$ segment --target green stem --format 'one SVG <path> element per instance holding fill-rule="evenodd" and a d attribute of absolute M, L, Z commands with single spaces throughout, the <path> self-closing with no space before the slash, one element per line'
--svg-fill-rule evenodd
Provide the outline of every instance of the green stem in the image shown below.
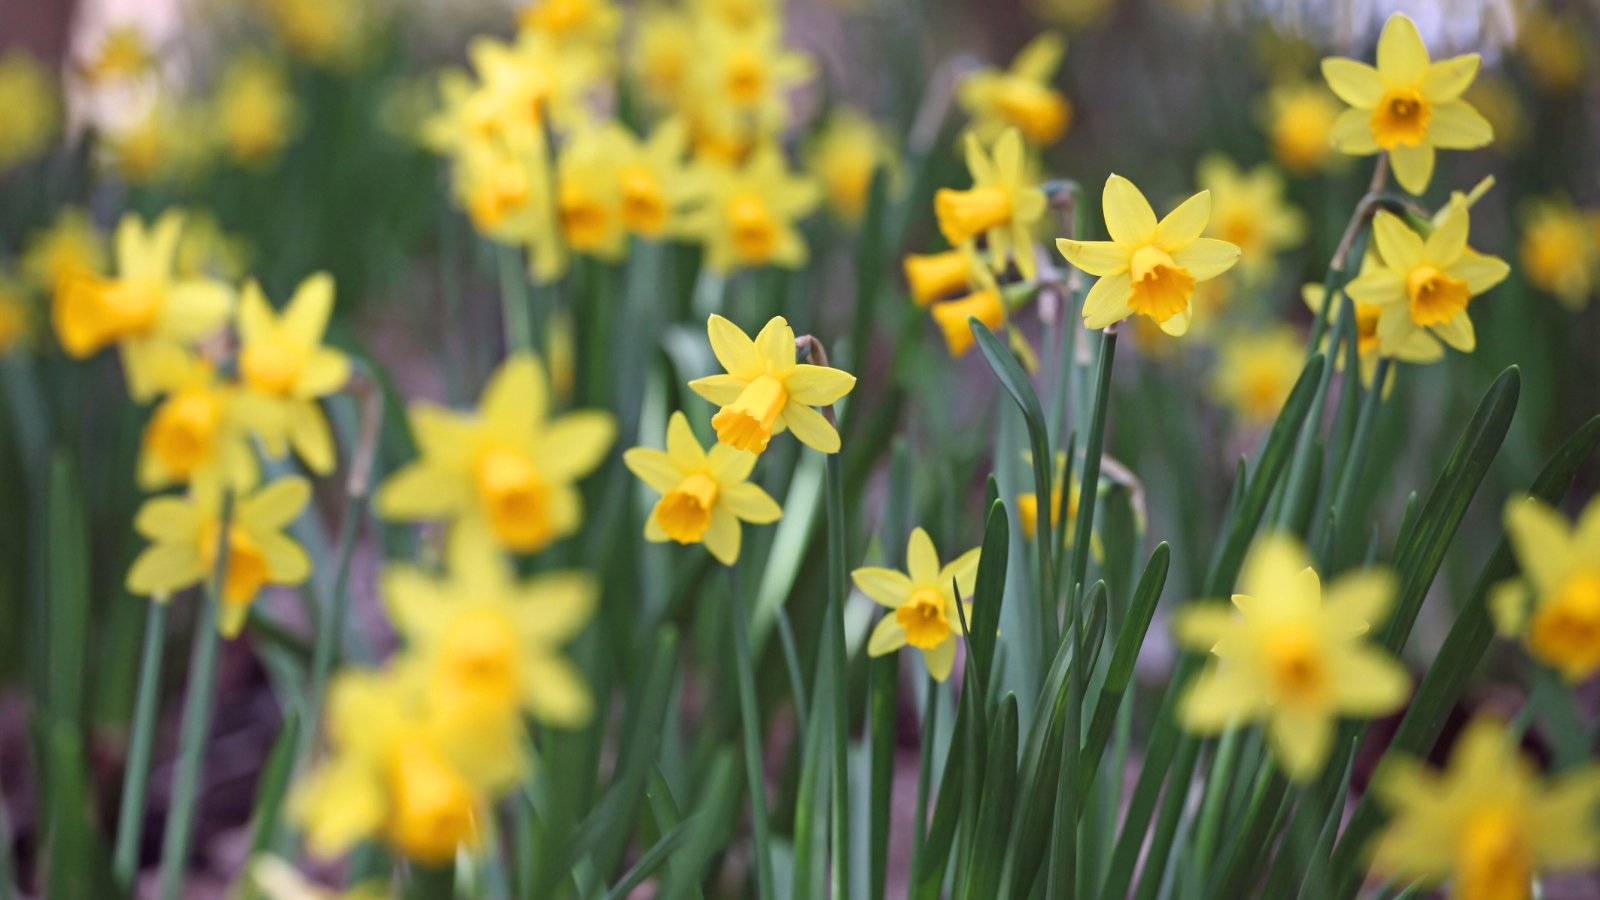
<path fill-rule="evenodd" d="M 848 754 L 849 720 L 848 675 L 849 663 L 844 631 L 845 527 L 842 472 L 838 454 L 830 454 L 826 460 L 829 579 L 829 600 L 826 638 L 832 644 L 835 675 L 833 686 L 833 846 L 833 898 L 847 900 L 851 896 L 849 822 L 850 815 Z"/>
<path fill-rule="evenodd" d="M 118 818 L 114 856 L 114 874 L 119 885 L 125 890 L 132 889 L 147 797 L 146 793 L 157 710 L 161 667 L 166 641 L 166 623 L 170 600 L 150 601 L 147 611 L 139 677 Z"/>
<path fill-rule="evenodd" d="M 756 846 L 756 865 L 759 896 L 765 900 L 776 897 L 772 866 L 771 845 L 762 761 L 762 735 L 753 661 L 751 655 L 747 610 L 739 588 L 738 569 L 730 566 L 729 573 L 732 634 L 740 712 L 744 735 L 744 751 L 747 781 Z"/>
<path fill-rule="evenodd" d="M 919 767 L 913 836 L 911 874 L 921 873 L 921 859 L 926 838 L 927 814 L 933 765 L 933 757 L 939 709 L 938 696 L 939 684 L 930 673 L 926 681 L 923 727 L 921 731 L 920 763 Z"/>
<path fill-rule="evenodd" d="M 1347 534 L 1346 529 L 1354 526 L 1350 508 L 1369 453 L 1378 410 L 1382 403 L 1383 387 L 1393 365 L 1393 359 L 1383 356 L 1377 365 L 1372 384 L 1363 399 L 1348 457 L 1345 461 L 1334 496 L 1332 511 L 1336 517 L 1334 535 Z M 1332 560 L 1323 560 L 1325 565 L 1331 564 Z"/>
<path fill-rule="evenodd" d="M 1243 728 L 1235 726 L 1224 732 L 1219 742 L 1217 752 L 1210 767 L 1194 839 L 1194 855 L 1199 879 L 1203 882 L 1206 872 L 1213 860 L 1219 829 L 1229 793 L 1230 782 L 1242 741 Z"/>
<path fill-rule="evenodd" d="M 227 570 L 230 543 L 226 538 L 232 526 L 234 499 L 230 492 L 224 498 L 220 520 L 223 539 L 219 540 L 213 576 L 201 600 L 190 664 L 180 737 L 178 766 L 162 848 L 159 897 L 165 900 L 178 900 L 182 888 L 184 870 L 193 834 L 201 773 L 214 703 L 217 662 L 220 640 L 217 623 L 222 588 Z"/>
<path fill-rule="evenodd" d="M 497 250 L 503 323 L 508 351 L 531 351 L 535 347 L 528 280 L 525 268 L 516 248 L 508 246 L 499 246 Z"/>

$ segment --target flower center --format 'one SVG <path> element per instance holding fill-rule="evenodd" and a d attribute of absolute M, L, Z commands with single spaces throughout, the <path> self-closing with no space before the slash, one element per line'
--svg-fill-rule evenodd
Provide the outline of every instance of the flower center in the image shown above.
<path fill-rule="evenodd" d="M 920 588 L 913 592 L 909 600 L 895 611 L 896 620 L 905 630 L 908 644 L 925 650 L 935 648 L 949 638 L 952 632 L 946 613 L 944 599 L 935 588 Z"/>
<path fill-rule="evenodd" d="M 1416 326 L 1425 327 L 1446 323 L 1465 310 L 1470 299 L 1470 292 L 1465 281 L 1450 277 L 1432 266 L 1424 265 L 1412 270 L 1407 280 L 1407 289 L 1410 302 L 1410 315 Z"/>
<path fill-rule="evenodd" d="M 573 247 L 582 250 L 592 250 L 602 247 L 611 235 L 610 216 L 604 203 L 581 185 L 570 179 L 561 185 L 559 206 L 561 223 L 569 244 Z"/>
<path fill-rule="evenodd" d="M 1456 896 L 1470 900 L 1520 900 L 1529 896 L 1532 879 L 1532 863 L 1520 817 L 1509 807 L 1492 805 L 1472 811 L 1461 825 L 1457 838 Z"/>
<path fill-rule="evenodd" d="M 1059 93 L 1028 79 L 1017 78 L 1006 80 L 994 94 L 995 106 L 1000 115 L 1019 128 L 1036 145 L 1050 145 L 1060 137 L 1070 123 L 1071 107 Z"/>
<path fill-rule="evenodd" d="M 394 845 L 410 858 L 425 862 L 437 863 L 451 860 L 458 846 L 472 840 L 475 833 L 476 802 L 471 787 L 428 741 L 419 735 L 417 739 L 396 741 L 387 763 L 390 799 L 389 836 Z"/>
<path fill-rule="evenodd" d="M 719 484 L 705 473 L 696 472 L 687 476 L 657 503 L 654 513 L 656 521 L 672 540 L 685 544 L 701 540 L 711 521 L 711 512 L 719 496 Z"/>
<path fill-rule="evenodd" d="M 502 615 L 490 610 L 478 610 L 463 615 L 454 623 L 443 643 L 436 678 L 448 705 L 456 709 L 486 712 L 492 715 L 505 715 L 515 708 L 519 694 L 516 635 L 511 623 Z"/>
<path fill-rule="evenodd" d="M 1194 291 L 1195 279 L 1186 269 L 1176 264 L 1169 254 L 1154 244 L 1139 247 L 1130 257 L 1130 270 L 1132 289 L 1129 306 L 1136 313 L 1145 315 L 1160 323 L 1187 309 Z"/>
<path fill-rule="evenodd" d="M 747 385 L 733 403 L 723 407 L 711 420 L 720 441 L 737 449 L 759 453 L 765 450 L 772 435 L 772 430 L 788 401 L 788 393 L 783 383 L 771 375 L 761 375 Z"/>
<path fill-rule="evenodd" d="M 660 185 L 652 172 L 646 166 L 635 164 L 625 167 L 621 176 L 623 200 L 623 217 L 626 224 L 632 231 L 647 236 L 657 236 L 664 230 L 668 219 L 668 207 L 664 199 Z"/>
<path fill-rule="evenodd" d="M 752 264 L 764 263 L 773 253 L 779 240 L 779 229 L 765 201 L 758 195 L 749 191 L 742 191 L 735 195 L 729 203 L 728 212 L 732 240 L 736 251 L 742 261 Z"/>
<path fill-rule="evenodd" d="M 288 396 L 292 393 L 302 365 L 303 353 L 299 347 L 288 341 L 280 339 L 268 339 L 247 344 L 240 352 L 239 361 L 240 372 L 245 382 L 253 389 L 259 392 L 279 396 Z"/>
<path fill-rule="evenodd" d="M 512 550 L 530 552 L 543 548 L 555 537 L 550 514 L 550 489 L 525 454 L 507 446 L 491 446 L 479 455 L 474 472 L 478 496 L 492 532 Z"/>
<path fill-rule="evenodd" d="M 1583 570 L 1570 575 L 1555 596 L 1540 605 L 1531 622 L 1529 637 L 1530 647 L 1539 658 L 1569 674 L 1586 674 L 1600 667 L 1600 570 Z"/>
<path fill-rule="evenodd" d="M 1419 146 L 1425 141 L 1432 112 L 1429 104 L 1417 88 L 1390 88 L 1382 97 L 1374 111 L 1370 122 L 1375 142 L 1384 149 L 1391 149 L 1396 146 Z"/>
<path fill-rule="evenodd" d="M 1321 706 L 1331 686 L 1329 675 L 1317 635 L 1301 624 L 1285 624 L 1277 627 L 1268 637 L 1264 645 L 1265 665 L 1276 695 L 1287 703 L 1297 706 Z"/>
<path fill-rule="evenodd" d="M 212 458 L 223 415 L 223 403 L 217 392 L 207 388 L 187 388 L 174 394 L 161 403 L 150 421 L 145 438 L 146 447 L 169 473 L 181 480 L 186 480 Z"/>
<path fill-rule="evenodd" d="M 766 82 L 764 61 L 755 49 L 741 47 L 732 53 L 727 65 L 725 80 L 725 89 L 730 100 L 737 106 L 748 107 L 756 105 L 765 95 Z"/>
<path fill-rule="evenodd" d="M 1255 215 L 1240 211 L 1222 217 L 1218 234 L 1222 240 L 1232 243 L 1248 252 L 1257 246 L 1259 237 L 1258 220 Z"/>
<path fill-rule="evenodd" d="M 222 601 L 231 606 L 240 607 L 249 605 L 268 581 L 270 574 L 265 557 L 261 550 L 241 527 L 229 527 L 227 565 L 223 580 Z M 215 567 L 219 545 L 220 524 L 213 522 L 200 534 L 200 556 L 208 573 Z"/>
<path fill-rule="evenodd" d="M 1012 210 L 1012 199 L 1009 190 L 998 186 L 985 186 L 964 190 L 941 189 L 935 196 L 935 210 L 941 232 L 951 244 L 963 243 L 990 229 L 998 227 L 1010 221 Z"/>

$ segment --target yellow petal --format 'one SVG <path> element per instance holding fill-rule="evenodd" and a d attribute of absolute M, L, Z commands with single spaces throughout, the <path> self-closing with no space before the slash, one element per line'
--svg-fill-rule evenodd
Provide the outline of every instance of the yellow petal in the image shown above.
<path fill-rule="evenodd" d="M 748 478 L 758 459 L 757 454 L 741 450 L 719 442 L 712 447 L 708 454 L 708 467 L 713 478 L 726 488 Z"/>
<path fill-rule="evenodd" d="M 308 348 L 321 344 L 334 304 L 334 282 L 332 276 L 325 272 L 318 272 L 304 279 L 297 288 L 282 316 L 281 324 L 285 331 L 299 346 Z"/>
<path fill-rule="evenodd" d="M 467 505 L 470 499 L 467 484 L 462 479 L 436 467 L 416 463 L 401 469 L 384 482 L 375 497 L 375 504 L 380 516 L 386 519 L 404 521 L 445 517 L 458 511 Z"/>
<path fill-rule="evenodd" d="M 1423 262 L 1424 241 L 1397 216 L 1385 210 L 1380 210 L 1374 215 L 1372 227 L 1378 250 L 1386 266 L 1400 273 L 1410 272 Z"/>
<path fill-rule="evenodd" d="M 1389 150 L 1389 155 L 1396 179 L 1405 190 L 1415 195 L 1420 195 L 1426 190 L 1434 168 L 1435 154 L 1432 145 L 1425 144 L 1417 146 L 1397 146 Z"/>
<path fill-rule="evenodd" d="M 1574 558 L 1571 535 L 1565 520 L 1556 510 L 1539 500 L 1530 497 L 1524 500 L 1514 500 L 1508 504 L 1504 516 L 1506 530 L 1516 552 L 1517 560 L 1523 572 L 1532 580 L 1540 594 L 1548 594 L 1559 589 L 1573 566 Z"/>
<path fill-rule="evenodd" d="M 830 405 L 849 393 L 856 383 L 855 376 L 837 369 L 809 364 L 798 364 L 785 379 L 785 387 L 792 400 L 813 407 Z"/>
<path fill-rule="evenodd" d="M 1148 201 L 1135 185 L 1125 177 L 1114 174 L 1108 178 L 1103 191 L 1102 203 L 1107 229 L 1112 240 L 1120 244 L 1136 246 L 1149 242 L 1157 226 L 1157 219 Z"/>
<path fill-rule="evenodd" d="M 929 535 L 923 528 L 919 527 L 914 529 L 908 541 L 907 552 L 907 572 L 912 582 L 918 586 L 938 586 L 938 576 L 941 567 L 937 553 Z"/>
<path fill-rule="evenodd" d="M 1520 636 L 1525 631 L 1531 610 L 1530 598 L 1524 579 L 1513 577 L 1494 584 L 1487 601 L 1487 606 L 1495 625 L 1497 633 L 1504 637 L 1513 638 Z"/>
<path fill-rule="evenodd" d="M 294 396 L 305 399 L 322 397 L 342 389 L 349 381 L 351 366 L 350 360 L 345 354 L 327 347 L 318 347 L 309 354 L 302 366 L 293 390 Z"/>
<path fill-rule="evenodd" d="M 1456 100 L 1471 84 L 1480 67 L 1481 59 L 1477 53 L 1456 56 L 1430 65 L 1422 80 L 1420 90 L 1429 102 L 1437 105 Z"/>
<path fill-rule="evenodd" d="M 513 615 L 518 633 L 525 638 L 535 637 L 551 643 L 562 643 L 577 635 L 591 620 L 598 602 L 598 584 L 588 572 L 562 571 L 538 575 L 528 581 L 517 591 L 518 609 Z"/>
<path fill-rule="evenodd" d="M 1240 620 L 1232 608 L 1225 604 L 1212 602 L 1189 604 L 1174 614 L 1173 627 L 1177 641 L 1188 648 L 1207 653 L 1238 627 Z"/>
<path fill-rule="evenodd" d="M 241 342 L 248 345 L 269 335 L 276 321 L 273 309 L 257 282 L 252 279 L 244 285 L 240 295 L 237 326 Z"/>
<path fill-rule="evenodd" d="M 895 615 L 883 615 L 869 636 L 868 649 L 869 656 L 880 657 L 896 651 L 906 645 L 906 637 L 904 629 L 898 622 Z"/>
<path fill-rule="evenodd" d="M 1100 278 L 1091 288 L 1084 300 L 1083 313 L 1085 327 L 1093 329 L 1104 328 L 1133 314 L 1128 302 L 1131 296 L 1131 281 L 1128 273 L 1124 271 Z"/>
<path fill-rule="evenodd" d="M 763 362 L 779 372 L 786 372 L 795 366 L 796 354 L 794 331 L 782 316 L 771 318 L 755 339 L 755 347 Z"/>
<path fill-rule="evenodd" d="M 914 588 L 912 581 L 905 573 L 892 569 L 880 567 L 864 567 L 855 569 L 852 573 L 852 580 L 856 587 L 874 601 L 891 609 L 904 605 Z"/>
<path fill-rule="evenodd" d="M 1373 568 L 1361 570 L 1341 576 L 1329 585 L 1324 602 L 1324 613 L 1330 629 L 1341 635 L 1356 635 L 1368 633 L 1387 620 L 1399 583 L 1390 570 Z"/>
<path fill-rule="evenodd" d="M 136 558 L 127 576 L 126 585 L 129 592 L 140 596 L 167 595 L 200 582 L 207 575 L 196 544 L 157 544 L 148 548 Z"/>
<path fill-rule="evenodd" d="M 923 651 L 923 658 L 931 676 L 936 681 L 942 683 L 947 680 L 953 668 L 957 640 L 948 639 L 935 647 Z"/>
<path fill-rule="evenodd" d="M 675 488 L 683 478 L 685 474 L 671 458 L 663 451 L 642 447 L 628 449 L 623 455 L 624 463 L 631 472 L 652 489 L 663 494 Z"/>
<path fill-rule="evenodd" d="M 1327 715 L 1293 714 L 1281 707 L 1269 720 L 1268 737 L 1276 758 L 1289 779 L 1296 782 L 1304 782 L 1318 775 L 1326 760 L 1333 738 L 1334 720 Z"/>
<path fill-rule="evenodd" d="M 550 478 L 562 480 L 583 476 L 594 470 L 605 458 L 615 438 L 616 432 L 615 420 L 610 413 L 598 410 L 582 410 L 566 414 L 550 422 L 540 440 L 534 461 Z"/>
<path fill-rule="evenodd" d="M 1213 664 L 1195 676 L 1184 688 L 1179 703 L 1179 717 L 1185 729 L 1204 735 L 1219 733 L 1233 723 L 1247 721 L 1259 715 L 1264 705 L 1264 698 L 1258 684 L 1244 676 L 1237 667 L 1220 667 Z"/>
<path fill-rule="evenodd" d="M 745 381 L 752 379 L 763 372 L 764 368 L 754 342 L 743 330 L 729 320 L 717 314 L 709 316 L 707 328 L 709 340 L 714 354 L 727 373 Z"/>
<path fill-rule="evenodd" d="M 232 309 L 233 292 L 227 285 L 204 279 L 195 279 L 177 283 L 168 292 L 160 314 L 159 333 L 172 340 L 191 342 L 208 336 L 222 327 L 226 322 Z"/>
<path fill-rule="evenodd" d="M 716 559 L 726 565 L 733 565 L 737 560 L 740 550 L 742 530 L 738 518 L 728 509 L 720 505 L 712 509 L 710 523 L 702 539 L 706 547 Z"/>
<path fill-rule="evenodd" d="M 1196 281 L 1204 281 L 1222 274 L 1239 262 L 1243 253 L 1239 247 L 1226 241 L 1212 238 L 1199 238 L 1172 254 L 1174 262 L 1185 268 Z"/>
<path fill-rule="evenodd" d="M 151 498 L 140 507 L 134 521 L 134 529 L 143 536 L 153 540 L 175 543 L 192 541 L 198 533 L 201 523 L 201 514 L 195 506 L 175 496 Z"/>
<path fill-rule="evenodd" d="M 1155 240 L 1171 253 L 1177 253 L 1190 245 L 1204 230 L 1210 218 L 1212 206 L 1211 194 L 1208 189 L 1191 196 L 1160 221 L 1156 227 Z"/>
<path fill-rule="evenodd" d="M 523 658 L 521 666 L 520 677 L 525 705 L 534 716 L 556 726 L 570 728 L 580 727 L 589 721 L 593 712 L 592 698 L 580 674 L 566 660 L 550 655 L 537 655 Z"/>
<path fill-rule="evenodd" d="M 840 439 L 836 430 L 821 413 L 811 407 L 800 404 L 791 399 L 782 413 L 782 420 L 788 428 L 792 429 L 796 438 L 804 444 L 823 453 L 837 453 L 840 448 Z"/>
<path fill-rule="evenodd" d="M 306 479 L 295 476 L 287 476 L 277 480 L 244 499 L 239 506 L 239 520 L 250 528 L 268 530 L 281 528 L 297 518 L 309 502 L 311 495 L 310 483 Z"/>
<path fill-rule="evenodd" d="M 720 504 L 741 520 L 755 524 L 768 524 L 781 518 L 782 510 L 778 503 L 759 486 L 748 482 L 742 482 L 722 489 Z"/>
<path fill-rule="evenodd" d="M 1328 85 L 1338 97 L 1354 107 L 1370 111 L 1377 106 L 1385 89 L 1384 81 L 1376 68 L 1356 60 L 1339 57 L 1329 57 L 1321 60 L 1321 71 Z"/>
<path fill-rule="evenodd" d="M 325 475 L 332 471 L 335 463 L 335 444 L 329 424 L 320 407 L 312 400 L 292 402 L 289 417 L 289 438 L 299 456 L 314 474 Z"/>
<path fill-rule="evenodd" d="M 1430 64 L 1428 52 L 1412 20 L 1403 14 L 1395 13 L 1387 21 L 1380 37 L 1377 50 L 1377 68 L 1387 84 L 1409 86 L 1418 84 L 1426 73 Z"/>
<path fill-rule="evenodd" d="M 1469 248 L 1464 251 L 1457 261 L 1446 269 L 1448 276 L 1465 280 L 1469 291 L 1474 295 L 1483 293 L 1501 282 L 1509 275 L 1510 267 L 1502 260 L 1496 257 L 1478 253 Z"/>
<path fill-rule="evenodd" d="M 1333 147 L 1343 153 L 1354 155 L 1368 155 L 1377 153 L 1380 149 L 1373 135 L 1370 122 L 1371 114 L 1368 110 L 1351 108 L 1342 112 L 1335 121 L 1329 132 L 1329 140 Z"/>
<path fill-rule="evenodd" d="M 491 377 L 480 398 L 479 409 L 483 418 L 497 427 L 520 433 L 528 430 L 545 418 L 548 393 L 546 375 L 537 357 L 527 352 L 519 352 L 507 358 Z"/>
<path fill-rule="evenodd" d="M 1112 241 L 1078 241 L 1061 238 L 1056 241 L 1057 248 L 1068 262 L 1087 273 L 1099 277 L 1127 271 L 1129 263 L 1129 250 L 1125 247 Z"/>
<path fill-rule="evenodd" d="M 275 532 L 256 536 L 258 547 L 266 563 L 270 583 L 288 586 L 303 584 L 309 577 L 312 570 L 312 563 L 306 552 L 297 542 L 283 534 Z"/>
<path fill-rule="evenodd" d="M 719 406 L 724 406 L 735 402 L 740 394 L 749 384 L 749 380 L 730 374 L 720 374 L 699 378 L 688 382 L 689 388 L 708 401 Z"/>
<path fill-rule="evenodd" d="M 1271 533 L 1259 537 L 1247 555 L 1241 570 L 1240 593 L 1257 598 L 1279 598 L 1293 596 L 1302 588 L 1300 574 L 1312 566 L 1311 559 L 1303 546 L 1294 537 L 1280 533 Z"/>
<path fill-rule="evenodd" d="M 707 456 L 691 428 L 684 413 L 676 410 L 669 419 L 666 436 L 666 453 L 679 470 L 688 471 L 707 467 Z"/>
<path fill-rule="evenodd" d="M 1469 314 L 1464 310 L 1443 324 L 1431 326 L 1429 330 L 1444 343 L 1463 353 L 1472 353 L 1476 345 L 1475 329 Z"/>
<path fill-rule="evenodd" d="M 1493 139 L 1493 129 L 1488 120 L 1465 101 L 1458 100 L 1451 102 L 1438 104 L 1433 109 L 1426 136 L 1430 142 L 1441 149 L 1475 149 L 1489 145 Z"/>
<path fill-rule="evenodd" d="M 1448 266 L 1458 259 L 1466 247 L 1469 229 L 1469 215 L 1464 205 L 1452 202 L 1438 222 L 1433 232 L 1425 238 L 1423 258 L 1442 268 Z"/>
<path fill-rule="evenodd" d="M 1383 652 L 1367 647 L 1348 648 L 1337 660 L 1334 681 L 1335 699 L 1341 712 L 1358 717 L 1375 717 L 1388 714 L 1403 706 L 1410 694 L 1411 680 L 1404 668 Z"/>
<path fill-rule="evenodd" d="M 1182 310 L 1159 323 L 1158 327 L 1165 333 L 1171 336 L 1180 337 L 1186 334 L 1192 322 L 1193 314 L 1193 306 Z"/>
<path fill-rule="evenodd" d="M 941 592 L 949 592 L 953 581 L 960 597 L 970 596 L 973 591 L 981 554 L 981 547 L 975 547 L 941 567 L 936 580 Z"/>

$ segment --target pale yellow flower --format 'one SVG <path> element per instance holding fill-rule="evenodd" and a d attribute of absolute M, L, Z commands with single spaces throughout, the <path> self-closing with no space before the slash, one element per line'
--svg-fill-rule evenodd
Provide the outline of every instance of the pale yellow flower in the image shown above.
<path fill-rule="evenodd" d="M 965 604 L 964 616 L 970 622 L 972 615 L 970 597 L 974 588 L 982 548 L 973 548 L 942 566 L 930 536 L 920 527 L 913 531 L 907 546 L 906 572 L 880 567 L 863 567 L 852 571 L 852 582 L 867 596 L 892 612 L 881 617 L 868 639 L 868 655 L 875 657 L 890 654 L 908 644 L 920 650 L 929 673 L 936 681 L 944 682 L 952 672 L 958 636 L 964 632 L 956 603 Z"/>
<path fill-rule="evenodd" d="M 1303 175 L 1322 169 L 1332 158 L 1331 133 L 1341 110 L 1335 98 L 1323 85 L 1295 82 L 1273 85 L 1266 98 L 1264 116 L 1273 153 L 1279 164 L 1292 173 Z"/>
<path fill-rule="evenodd" d="M 216 127 L 223 148 L 235 162 L 248 167 L 260 167 L 276 159 L 296 131 L 298 116 L 296 100 L 290 90 L 283 67 L 269 57 L 247 54 L 233 59 L 223 72 L 214 103 Z"/>
<path fill-rule="evenodd" d="M 1523 575 L 1497 585 L 1488 601 L 1500 633 L 1523 639 L 1531 655 L 1570 681 L 1582 680 L 1600 670 L 1600 500 L 1591 500 L 1574 526 L 1569 526 L 1559 512 L 1535 498 L 1513 500 L 1504 512 L 1505 525 Z"/>
<path fill-rule="evenodd" d="M 824 453 L 838 453 L 841 440 L 833 425 L 814 407 L 831 405 L 850 392 L 857 380 L 842 370 L 811 364 L 797 364 L 794 332 L 783 317 L 771 318 L 754 340 L 729 320 L 714 314 L 708 320 L 708 336 L 713 351 L 726 373 L 691 380 L 688 387 L 722 409 L 711 419 L 720 441 L 741 450 L 759 453 L 765 450 L 772 436 L 792 429 L 798 441 Z"/>
<path fill-rule="evenodd" d="M 1522 275 L 1535 287 L 1556 297 L 1567 310 L 1580 311 L 1587 307 L 1594 288 L 1596 275 L 1600 268 L 1600 217 L 1592 212 L 1580 211 L 1564 198 L 1547 198 L 1528 201 L 1521 211 L 1523 232 L 1519 248 Z"/>
<path fill-rule="evenodd" d="M 774 265 L 790 269 L 802 267 L 809 257 L 807 245 L 795 223 L 816 208 L 820 193 L 812 179 L 792 173 L 779 148 L 764 144 L 741 166 L 730 166 L 708 163 L 702 169 L 707 199 L 685 216 L 684 231 L 700 238 L 706 245 L 706 265 L 714 272 L 725 273 L 735 269 Z"/>
<path fill-rule="evenodd" d="M 60 100 L 57 87 L 44 68 L 25 50 L 13 48 L 0 57 L 0 173 L 43 154 L 57 135 L 60 127 Z"/>
<path fill-rule="evenodd" d="M 874 178 L 881 169 L 891 173 L 894 160 L 892 147 L 879 126 L 858 109 L 842 106 L 834 109 L 808 150 L 806 162 L 822 186 L 830 209 L 840 219 L 849 223 L 859 222 L 865 212 Z"/>
<path fill-rule="evenodd" d="M 973 120 L 973 129 L 984 142 L 994 141 L 1007 127 L 1016 127 L 1034 147 L 1047 147 L 1057 142 L 1069 127 L 1072 117 L 1072 106 L 1063 94 L 1050 85 L 1065 52 L 1065 40 L 1058 34 L 1047 32 L 1039 35 L 1022 48 L 1006 70 L 990 67 L 980 68 L 963 79 L 957 94 L 959 103 Z"/>
<path fill-rule="evenodd" d="M 1033 181 L 1025 155 L 1020 132 L 1011 127 L 1003 131 L 988 152 L 974 135 L 968 134 L 965 141 L 966 163 L 973 180 L 973 186 L 967 190 L 940 189 L 935 196 L 935 211 L 941 233 L 952 246 L 972 245 L 981 235 L 986 242 L 990 265 L 998 271 L 1013 261 L 1026 278 L 1035 278 L 1037 267 L 1032 230 L 1046 210 L 1046 197 Z"/>
<path fill-rule="evenodd" d="M 1212 195 L 1212 214 L 1204 234 L 1237 246 L 1241 253 L 1238 274 L 1246 284 L 1254 285 L 1269 281 L 1276 267 L 1277 254 L 1300 245 L 1305 240 L 1305 222 L 1303 214 L 1285 199 L 1283 178 L 1277 170 L 1264 163 L 1244 172 L 1228 158 L 1219 154 L 1210 154 L 1201 161 L 1197 174 L 1198 185 Z"/>
<path fill-rule="evenodd" d="M 1212 393 L 1248 426 L 1258 428 L 1269 425 L 1276 419 L 1305 365 L 1306 351 L 1302 337 L 1296 329 L 1285 324 L 1267 330 L 1242 332 L 1225 335 L 1220 342 L 1217 366 L 1210 383 Z"/>

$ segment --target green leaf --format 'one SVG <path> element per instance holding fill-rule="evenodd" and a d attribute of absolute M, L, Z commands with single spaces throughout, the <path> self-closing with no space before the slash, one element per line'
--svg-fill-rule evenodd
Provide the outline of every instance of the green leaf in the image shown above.
<path fill-rule="evenodd" d="M 84 676 L 90 656 L 87 652 L 89 609 L 88 574 L 90 570 L 88 539 L 82 502 L 73 467 L 64 455 L 59 454 L 52 460 L 48 512 L 48 554 L 49 598 L 47 618 L 49 693 L 49 715 L 57 721 L 81 724 L 84 692 Z"/>
<path fill-rule="evenodd" d="M 1096 774 L 1124 695 L 1131 681 L 1138 655 L 1146 636 L 1167 577 L 1170 561 L 1170 547 L 1163 541 L 1153 551 L 1133 596 L 1132 602 L 1119 633 L 1104 683 L 1094 706 L 1079 769 L 1079 790 L 1086 794 Z"/>
<path fill-rule="evenodd" d="M 869 897 L 880 900 L 885 896 L 888 867 L 888 851 L 897 736 L 899 668 L 898 653 L 872 659 L 869 669 L 870 689 L 869 707 L 870 757 L 869 871 Z"/>
<path fill-rule="evenodd" d="M 684 842 L 698 818 L 692 817 L 668 829 L 659 840 L 641 855 L 635 863 L 606 895 L 606 900 L 625 900 L 635 888 L 669 860 L 674 851 Z"/>
<path fill-rule="evenodd" d="M 982 797 L 976 815 L 976 833 L 981 837 L 974 845 L 974 856 L 965 873 L 964 885 L 958 896 L 981 898 L 997 896 L 1005 845 L 998 837 L 1009 824 L 1017 785 L 1018 714 L 1016 694 L 1008 693 L 1001 701 L 986 755 Z"/>
<path fill-rule="evenodd" d="M 998 674 L 995 670 L 994 659 L 1002 606 L 1004 601 L 1010 537 L 1008 517 L 1003 502 L 995 500 L 990 505 L 986 522 L 974 588 L 972 621 L 968 641 L 983 684 L 991 684 Z"/>
<path fill-rule="evenodd" d="M 292 710 L 286 714 L 256 786 L 256 798 L 250 821 L 249 860 L 270 850 L 277 834 L 281 810 L 294 768 L 296 750 L 302 725 L 301 721 Z"/>

